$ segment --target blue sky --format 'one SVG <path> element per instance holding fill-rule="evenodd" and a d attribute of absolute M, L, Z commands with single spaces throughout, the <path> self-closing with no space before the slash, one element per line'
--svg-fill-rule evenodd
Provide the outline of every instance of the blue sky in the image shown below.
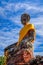
<path fill-rule="evenodd" d="M 37 54 L 42 55 L 43 55 L 43 0 L 0 0 L 0 55 L 3 55 L 4 53 L 4 48 L 7 47 L 7 46 L 12 44 L 16 42 L 17 40 L 18 42 L 19 32 L 22 27 L 22 25 L 20 21 L 21 14 L 26 13 L 30 14 L 31 19 L 30 20 L 31 23 L 33 23 L 36 29 L 36 39 L 34 43 L 34 55 L 39 55 Z"/>

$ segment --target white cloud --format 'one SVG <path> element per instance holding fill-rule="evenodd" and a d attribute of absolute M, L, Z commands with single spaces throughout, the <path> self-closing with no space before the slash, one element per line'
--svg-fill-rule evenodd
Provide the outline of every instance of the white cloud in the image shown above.
<path fill-rule="evenodd" d="M 32 9 L 36 11 L 37 12 L 38 11 L 39 12 L 43 12 L 43 6 L 38 7 L 40 6 L 34 4 L 28 3 L 24 2 L 26 3 L 8 3 L 5 7 L 5 9 L 9 10 L 14 12 L 15 10 L 15 12 L 21 9 L 23 9 L 27 10 L 27 11 Z"/>
<path fill-rule="evenodd" d="M 22 9 L 24 9 L 24 12 L 32 11 L 29 13 L 34 13 L 43 12 L 43 7 L 42 6 L 38 7 L 40 6 L 34 4 L 28 3 L 24 2 L 26 3 L 7 3 L 7 1 L 5 6 L 0 8 L 0 11 L 2 8 L 2 13 L 4 13 L 5 13 L 5 17 L 7 12 L 5 12 L 7 9 L 7 11 L 16 12 Z M 5 3 L 5 2 L 4 1 L 4 3 Z M 5 11 L 3 11 L 3 10 L 4 10 Z M 2 14 L 2 15 L 3 15 L 4 14 Z"/>
<path fill-rule="evenodd" d="M 0 46 L 2 46 L 4 48 L 9 45 L 14 43 L 18 41 L 19 33 L 20 29 L 18 28 L 14 29 L 13 28 L 10 32 L 8 31 L 9 32 L 4 32 L 4 30 L 3 28 L 0 32 Z M 7 28 L 6 27 L 6 29 L 7 29 Z"/>
<path fill-rule="evenodd" d="M 30 15 L 34 14 L 33 15 L 36 13 L 43 12 L 43 7 L 41 5 L 40 7 L 36 4 L 31 4 L 30 2 L 26 3 L 27 2 L 23 3 L 11 3 L 7 2 L 9 3 L 5 2 L 2 2 L 2 4 L 5 4 L 4 7 L 0 7 L 0 15 L 2 16 L 15 22 L 19 21 L 20 21 L 20 17 L 22 13 L 22 11 L 20 15 L 19 13 L 16 17 L 16 15 L 14 16 L 10 16 L 8 18 L 7 13 L 9 15 L 8 12 L 5 11 L 7 11 L 11 12 L 11 15 L 14 11 L 16 14 L 16 12 L 21 10 L 24 9 L 24 12 L 28 12 L 32 14 Z M 39 19 L 38 17 L 38 22 L 34 24 L 38 24 L 39 20 Z M 35 21 L 33 20 L 37 21 L 37 19 L 32 20 L 34 19 L 31 20 Z M 39 17 L 42 19 L 43 21 L 43 18 Z M 21 22 L 17 22 L 19 23 Z M 14 14 L 13 13 L 13 15 L 14 15 Z M 39 14 L 38 13 L 38 15 L 39 15 Z M 39 22 L 39 24 L 40 24 L 40 23 Z"/>
<path fill-rule="evenodd" d="M 43 37 L 43 16 L 39 16 L 36 18 L 32 18 L 31 20 L 31 24 L 32 22 L 35 26 L 36 30 L 36 34 L 37 34 Z"/>
<path fill-rule="evenodd" d="M 4 17 L 5 17 L 5 12 L 4 8 L 0 7 L 0 15 Z"/>
<path fill-rule="evenodd" d="M 36 25 L 43 25 L 43 15 L 37 15 L 39 16 L 35 18 L 31 18 L 31 23 L 32 23 Z"/>
<path fill-rule="evenodd" d="M 36 55 L 40 55 L 43 56 L 43 52 L 34 52 L 35 57 Z"/>

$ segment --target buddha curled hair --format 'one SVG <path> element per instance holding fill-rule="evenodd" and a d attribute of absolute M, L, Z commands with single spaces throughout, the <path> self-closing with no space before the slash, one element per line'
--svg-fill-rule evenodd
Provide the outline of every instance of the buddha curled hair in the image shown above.
<path fill-rule="evenodd" d="M 28 23 L 30 19 L 30 15 L 26 13 L 25 13 L 21 15 L 21 23 L 24 25 L 27 21 Z"/>

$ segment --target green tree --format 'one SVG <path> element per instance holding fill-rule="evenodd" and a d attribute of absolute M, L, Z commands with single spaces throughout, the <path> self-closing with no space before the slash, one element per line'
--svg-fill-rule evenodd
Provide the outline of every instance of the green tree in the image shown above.
<path fill-rule="evenodd" d="M 0 56 L 0 65 L 4 65 L 4 57 L 2 56 Z"/>

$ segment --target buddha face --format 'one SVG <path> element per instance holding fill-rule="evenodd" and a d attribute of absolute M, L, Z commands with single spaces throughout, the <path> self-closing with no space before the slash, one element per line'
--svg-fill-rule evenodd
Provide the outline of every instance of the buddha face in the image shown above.
<path fill-rule="evenodd" d="M 26 14 L 22 14 L 21 17 L 21 22 L 23 25 L 27 25 L 25 24 L 28 23 L 30 19 L 30 16 L 29 15 L 25 13 Z"/>

